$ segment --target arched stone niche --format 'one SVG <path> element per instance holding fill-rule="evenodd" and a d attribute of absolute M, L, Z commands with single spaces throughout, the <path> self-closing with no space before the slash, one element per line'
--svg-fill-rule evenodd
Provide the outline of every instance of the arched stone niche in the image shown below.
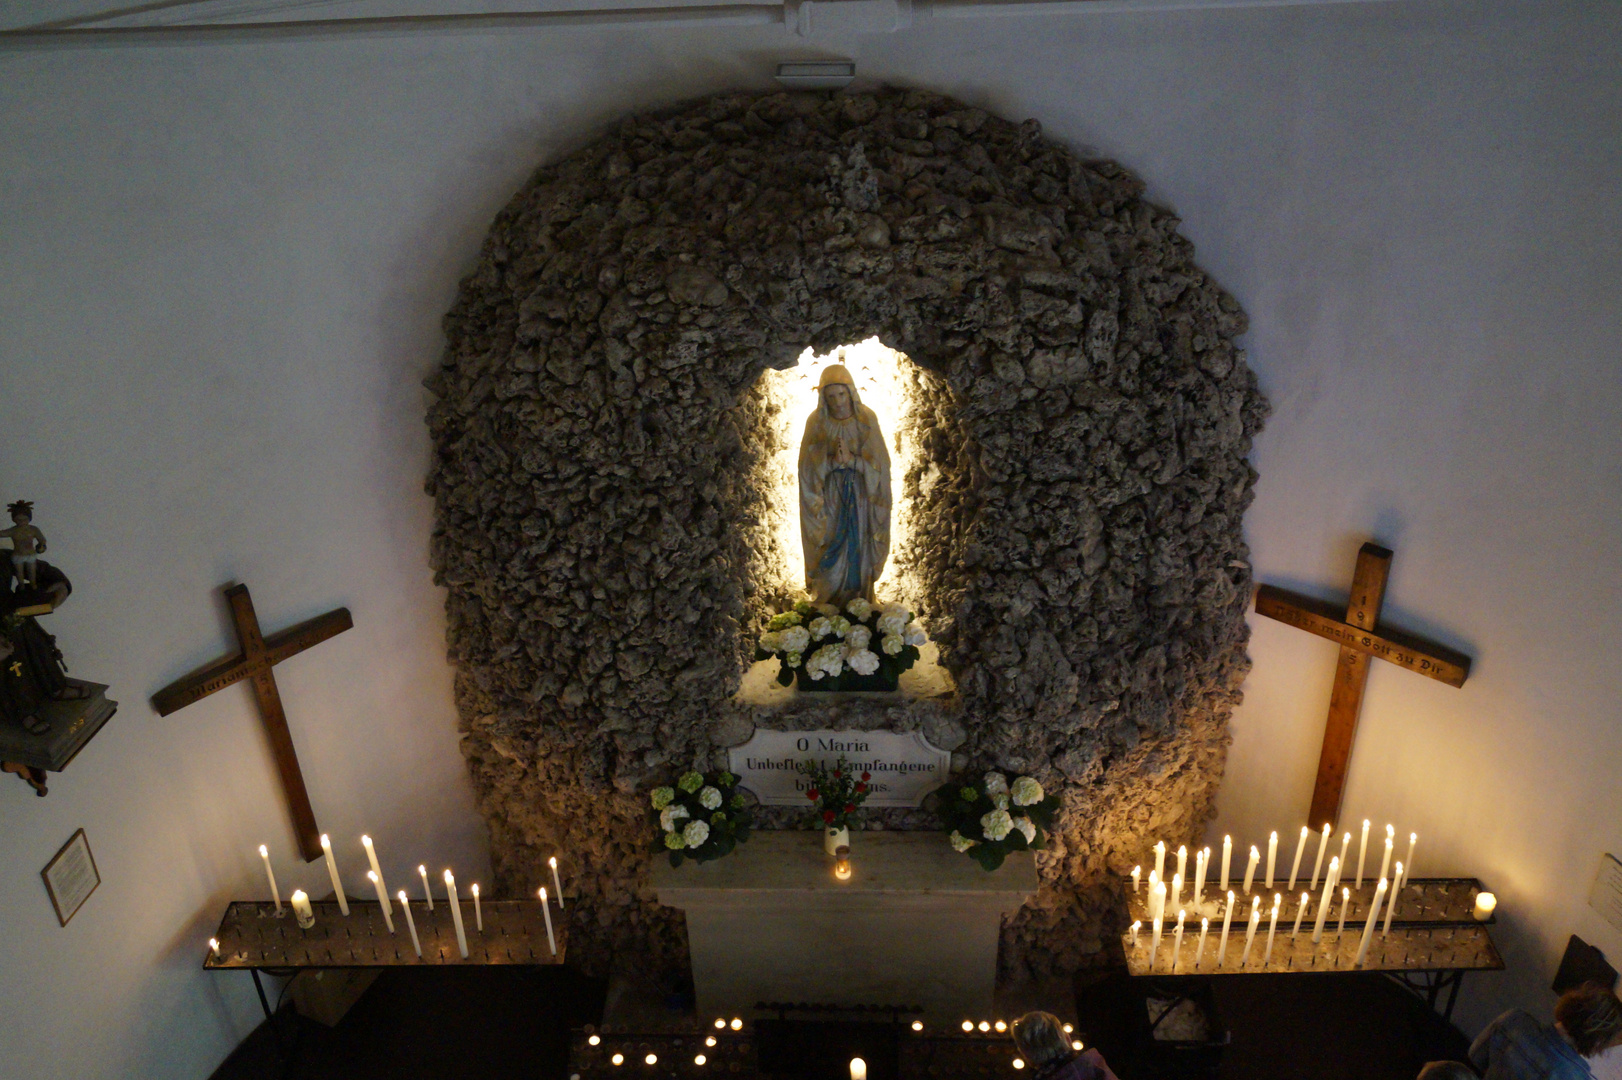
<path fill-rule="evenodd" d="M 1142 183 L 1115 163 L 1082 160 L 1042 137 L 1036 120 L 1013 124 L 933 92 L 887 90 L 871 94 L 726 94 L 621 121 L 581 151 L 540 169 L 499 215 L 445 325 L 449 347 L 429 383 L 436 524 L 430 561 L 447 594 L 447 635 L 468 759 L 502 889 L 514 895 L 543 881 L 545 857 L 561 853 L 573 906 L 574 958 L 596 968 L 680 969 L 686 956 L 679 918 L 653 904 L 645 886 L 652 837 L 645 790 L 685 766 L 716 765 L 756 718 L 733 700 L 754 637 L 772 606 L 766 477 L 773 404 L 758 386 L 761 370 L 875 335 L 918 365 L 909 404 L 922 454 L 901 485 L 914 502 L 914 542 L 895 556 L 958 690 L 950 699 L 846 709 L 853 726 L 934 726 L 972 772 L 991 765 L 1035 775 L 1065 798 L 1055 844 L 1039 858 L 1042 893 L 1005 927 L 1001 966 L 1009 980 L 1041 977 L 1081 965 L 1120 924 L 1120 897 L 1105 872 L 1129 870 L 1155 837 L 1190 843 L 1210 814 L 1247 658 L 1244 611 L 1252 582 L 1240 524 L 1256 478 L 1245 457 L 1267 409 L 1234 339 L 1246 326 L 1238 305 L 1197 267 L 1172 215 L 1142 200 Z M 915 812 L 891 819 L 892 828 L 927 825 Z"/>

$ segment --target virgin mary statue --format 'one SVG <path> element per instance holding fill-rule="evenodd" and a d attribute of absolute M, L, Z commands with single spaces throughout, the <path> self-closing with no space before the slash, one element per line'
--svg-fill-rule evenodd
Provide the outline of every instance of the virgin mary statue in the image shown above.
<path fill-rule="evenodd" d="M 852 598 L 874 601 L 873 588 L 884 567 L 889 552 L 891 499 L 890 463 L 884 437 L 873 410 L 861 404 L 854 381 L 845 366 L 835 364 L 825 368 L 818 385 L 819 406 L 807 419 L 798 463 L 802 541 L 805 556 L 807 588 L 817 602 L 843 605 Z"/>

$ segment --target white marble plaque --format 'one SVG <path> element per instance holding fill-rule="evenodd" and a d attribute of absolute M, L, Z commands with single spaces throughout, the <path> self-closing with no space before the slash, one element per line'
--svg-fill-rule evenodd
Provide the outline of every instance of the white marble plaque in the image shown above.
<path fill-rule="evenodd" d="M 741 783 L 765 805 L 808 805 L 806 777 L 797 770 L 798 763 L 816 761 L 831 769 L 843 754 L 855 773 L 870 772 L 870 794 L 865 805 L 872 807 L 918 807 L 924 796 L 947 782 L 951 753 L 931 745 L 921 732 L 861 731 L 772 731 L 758 728 L 749 742 L 729 750 L 729 770 L 741 777 Z"/>

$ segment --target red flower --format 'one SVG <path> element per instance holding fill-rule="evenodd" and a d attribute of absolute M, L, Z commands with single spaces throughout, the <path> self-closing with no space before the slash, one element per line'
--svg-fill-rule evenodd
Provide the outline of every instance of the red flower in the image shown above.
<path fill-rule="evenodd" d="M 865 793 L 867 790 L 867 785 L 864 783 L 860 783 L 856 785 L 855 790 L 858 793 Z"/>
<path fill-rule="evenodd" d="M 834 820 L 835 816 L 834 812 L 830 810 L 826 810 L 823 814 L 824 821 L 830 825 Z"/>
<path fill-rule="evenodd" d="M 836 768 L 832 774 L 834 778 L 838 779 L 842 777 L 842 772 Z"/>
<path fill-rule="evenodd" d="M 870 780 L 870 773 L 865 771 L 861 775 L 861 780 L 865 782 Z"/>
<path fill-rule="evenodd" d="M 817 789 L 813 788 L 808 791 L 808 798 L 813 801 L 817 800 L 820 797 Z"/>
<path fill-rule="evenodd" d="M 856 808 L 854 804 L 847 804 L 844 809 L 845 814 L 851 814 L 855 812 Z"/>

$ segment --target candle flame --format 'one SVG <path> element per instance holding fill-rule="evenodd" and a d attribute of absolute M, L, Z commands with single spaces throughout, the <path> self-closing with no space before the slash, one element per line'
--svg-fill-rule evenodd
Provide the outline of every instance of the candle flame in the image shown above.
<path fill-rule="evenodd" d="M 550 857 L 548 861 L 551 868 L 556 869 L 558 864 L 555 856 Z"/>
<path fill-rule="evenodd" d="M 323 848 L 330 849 L 330 840 L 328 834 L 323 833 L 320 837 L 320 843 Z"/>
<path fill-rule="evenodd" d="M 404 890 L 400 890 L 397 894 L 398 898 L 403 905 L 408 903 L 406 894 Z"/>
<path fill-rule="evenodd" d="M 420 864 L 418 869 L 420 874 L 426 878 L 426 870 L 425 865 Z"/>
<path fill-rule="evenodd" d="M 447 884 L 452 884 L 455 882 L 451 871 L 447 868 L 443 873 L 443 877 Z"/>
<path fill-rule="evenodd" d="M 1394 825 L 1387 823 L 1386 830 L 1388 838 L 1394 838 Z"/>
<path fill-rule="evenodd" d="M 266 845 L 260 844 L 258 850 L 262 857 L 268 858 L 268 850 Z"/>
<path fill-rule="evenodd" d="M 479 887 L 478 883 L 474 883 L 471 887 L 472 894 L 476 897 L 479 895 Z"/>
<path fill-rule="evenodd" d="M 546 888 L 543 886 L 538 890 L 539 898 L 544 902 L 548 900 Z"/>
<path fill-rule="evenodd" d="M 369 848 L 372 847 L 372 839 L 364 833 L 361 838 L 363 845 Z"/>
<path fill-rule="evenodd" d="M 367 873 L 367 878 L 375 884 L 379 881 L 374 871 L 368 870 Z"/>

